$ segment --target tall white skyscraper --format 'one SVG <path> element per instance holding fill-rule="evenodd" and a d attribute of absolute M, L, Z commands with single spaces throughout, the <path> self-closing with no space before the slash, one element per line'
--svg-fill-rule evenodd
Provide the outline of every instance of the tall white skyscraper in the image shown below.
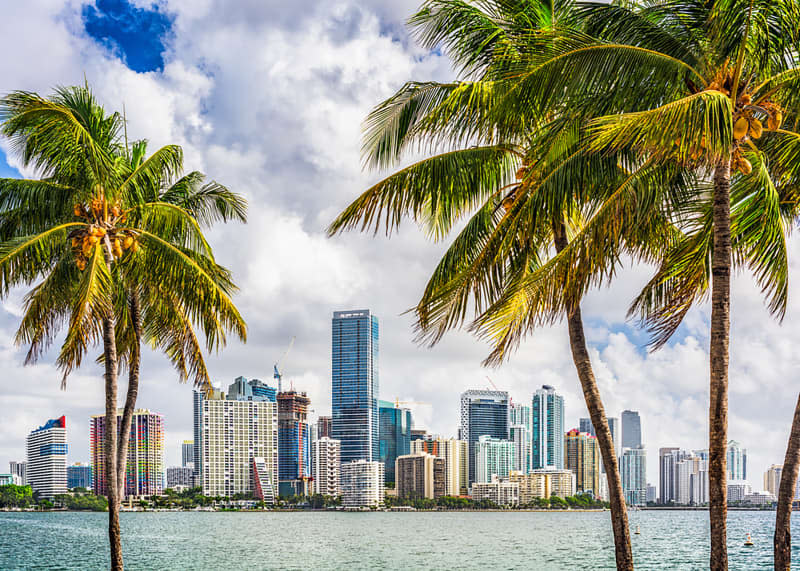
<path fill-rule="evenodd" d="M 728 442 L 727 453 L 727 458 L 728 480 L 747 480 L 747 450 L 741 447 L 738 441 L 732 440 Z"/>
<path fill-rule="evenodd" d="M 41 498 L 52 499 L 57 495 L 67 493 L 67 454 L 68 450 L 66 428 L 66 420 L 64 416 L 50 420 L 42 426 L 31 432 L 27 438 L 27 466 L 26 475 L 28 484 Z"/>
<path fill-rule="evenodd" d="M 376 461 L 357 460 L 341 464 L 341 479 L 342 501 L 344 507 L 378 507 L 384 502 L 384 463 Z"/>
<path fill-rule="evenodd" d="M 321 437 L 312 442 L 312 462 L 314 482 L 313 481 L 314 493 L 331 496 L 337 496 L 341 495 L 340 480 L 341 446 L 339 441 L 326 437 Z"/>
<path fill-rule="evenodd" d="M 626 501 L 630 505 L 634 505 L 641 506 L 646 504 L 646 494 L 647 490 L 646 473 L 646 450 L 642 447 L 637 448 L 623 448 L 620 460 L 620 469 L 623 491 Z"/>
<path fill-rule="evenodd" d="M 500 478 L 507 478 L 514 469 L 515 463 L 515 443 L 511 441 L 498 439 L 487 436 L 481 436 L 477 445 L 476 456 L 476 482 L 483 483 L 490 482 L 493 476 Z"/>
<path fill-rule="evenodd" d="M 531 412 L 531 407 L 526 405 L 512 402 L 509 409 L 510 417 L 510 432 L 509 437 L 514 442 L 517 447 L 516 454 L 516 470 L 527 473 L 531 470 L 531 443 L 532 435 Z"/>
<path fill-rule="evenodd" d="M 538 390 L 532 396 L 531 417 L 532 434 L 531 441 L 531 469 L 564 469 L 564 404 L 563 397 L 557 393 L 553 386 L 544 385 Z"/>

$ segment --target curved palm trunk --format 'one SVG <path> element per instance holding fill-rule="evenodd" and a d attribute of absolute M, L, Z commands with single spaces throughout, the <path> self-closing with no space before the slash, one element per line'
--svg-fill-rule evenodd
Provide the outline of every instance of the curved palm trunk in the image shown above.
<path fill-rule="evenodd" d="M 580 307 L 578 305 L 568 313 L 568 326 L 572 356 L 576 368 L 592 423 L 594 427 L 606 471 L 611 511 L 612 526 L 615 543 L 615 553 L 617 569 L 626 571 L 634 569 L 627 509 L 620 476 L 618 463 L 607 418 L 593 372 L 585 338 Z M 554 226 L 554 240 L 557 252 L 563 250 L 568 244 L 563 223 L 559 221 Z"/>
<path fill-rule="evenodd" d="M 112 318 L 105 318 L 103 322 L 103 336 L 105 360 L 105 388 L 106 398 L 104 448 L 109 518 L 109 526 L 108 530 L 110 547 L 111 566 L 112 570 L 123 570 L 123 564 L 120 523 L 119 519 L 120 503 L 119 489 L 117 479 L 116 453 L 117 447 L 117 356 L 114 325 Z"/>
<path fill-rule="evenodd" d="M 140 370 L 141 324 L 140 302 L 137 290 L 133 289 L 129 293 L 129 308 L 131 316 L 131 322 L 134 335 L 134 341 L 129 359 L 128 382 L 126 398 L 121 421 L 120 434 L 117 450 L 117 480 L 120 498 L 124 498 L 125 494 L 127 454 L 128 450 L 133 413 L 135 409 L 138 393 Z"/>
<path fill-rule="evenodd" d="M 727 547 L 727 469 L 726 462 L 728 415 L 728 379 L 730 312 L 731 239 L 730 232 L 730 158 L 719 163 L 714 174 L 713 207 L 712 301 L 710 340 L 710 390 L 709 413 L 709 494 L 710 538 L 711 542 L 710 567 L 712 571 L 728 570 Z"/>
<path fill-rule="evenodd" d="M 776 571 L 785 571 L 791 569 L 791 524 L 792 504 L 795 491 L 795 487 L 800 471 L 800 396 L 798 396 L 781 476 L 777 505 L 774 541 L 774 567 Z"/>

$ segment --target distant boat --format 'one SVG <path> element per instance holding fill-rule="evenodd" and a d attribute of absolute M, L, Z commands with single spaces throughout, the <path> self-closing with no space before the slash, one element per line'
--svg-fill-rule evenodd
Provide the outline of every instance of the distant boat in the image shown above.
<path fill-rule="evenodd" d="M 751 535 L 752 534 L 748 533 L 746 535 L 746 541 L 744 542 L 744 546 L 749 547 L 750 547 L 754 546 L 754 542 L 752 540 Z"/>

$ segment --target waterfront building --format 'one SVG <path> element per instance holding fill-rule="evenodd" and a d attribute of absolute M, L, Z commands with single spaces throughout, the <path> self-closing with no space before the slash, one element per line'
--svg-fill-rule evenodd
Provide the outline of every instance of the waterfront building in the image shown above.
<path fill-rule="evenodd" d="M 729 480 L 727 483 L 727 503 L 739 502 L 743 502 L 745 497 L 752 492 L 749 482 L 742 480 Z"/>
<path fill-rule="evenodd" d="M 93 486 L 92 477 L 92 469 L 90 464 L 86 463 L 74 463 L 74 464 L 67 466 L 67 489 L 73 489 L 79 487 L 91 490 Z"/>
<path fill-rule="evenodd" d="M 566 461 L 566 468 L 574 472 L 576 479 L 576 492 L 591 493 L 599 498 L 600 488 L 599 482 L 600 472 L 600 461 L 599 448 L 596 437 L 588 433 L 584 433 L 572 428 L 564 437 L 564 442 Z"/>
<path fill-rule="evenodd" d="M 384 464 L 378 461 L 368 461 L 361 459 L 341 464 L 341 480 L 342 504 L 346 508 L 379 507 L 384 503 Z"/>
<path fill-rule="evenodd" d="M 317 429 L 317 438 L 332 438 L 332 417 L 328 416 L 319 416 L 316 423 Z"/>
<path fill-rule="evenodd" d="M 391 402 L 379 400 L 379 460 L 385 464 L 385 482 L 390 483 L 395 483 L 395 460 L 400 456 L 410 454 L 412 415 L 409 409 L 400 407 Z"/>
<path fill-rule="evenodd" d="M 632 449 L 623 447 L 620 459 L 620 473 L 622 482 L 623 492 L 628 505 L 639 506 L 646 505 L 646 449 L 642 447 Z"/>
<path fill-rule="evenodd" d="M 341 494 L 340 481 L 341 445 L 339 441 L 325 436 L 315 440 L 312 445 L 312 451 L 314 475 L 314 493 L 336 497 Z"/>
<path fill-rule="evenodd" d="M 619 459 L 621 452 L 621 438 L 620 419 L 616 417 L 607 417 L 607 421 L 611 435 L 613 447 L 615 452 L 615 456 Z M 579 423 L 579 432 L 586 432 L 596 437 L 597 435 L 590 418 L 580 418 Z M 601 453 L 601 461 L 600 465 L 601 469 L 601 475 L 606 473 Z"/>
<path fill-rule="evenodd" d="M 531 417 L 532 432 L 531 441 L 531 469 L 561 469 L 565 468 L 564 443 L 564 403 L 563 396 L 559 395 L 552 386 L 544 385 L 540 388 L 532 396 Z"/>
<path fill-rule="evenodd" d="M 130 429 L 125 476 L 124 493 L 125 498 L 159 495 L 163 492 L 164 452 L 164 424 L 163 415 L 144 409 L 136 409 L 133 413 Z M 93 490 L 96 495 L 107 495 L 108 487 L 105 470 L 106 458 L 104 444 L 106 429 L 106 415 L 95 415 L 90 418 L 90 444 Z M 117 412 L 116 429 L 119 438 L 123 410 L 119 408 Z"/>
<path fill-rule="evenodd" d="M 200 476 L 194 483 L 202 487 L 204 495 L 230 497 L 237 493 L 263 496 L 267 502 L 276 496 L 278 485 L 278 414 L 277 403 L 266 390 L 249 396 L 238 378 L 237 400 L 219 390 L 214 390 L 207 396 L 195 391 L 195 421 L 200 424 L 195 426 L 195 450 L 200 440 L 200 456 L 195 456 L 195 473 L 200 468 Z"/>
<path fill-rule="evenodd" d="M 507 440 L 509 436 L 509 394 L 504 391 L 478 390 L 468 390 L 461 394 L 460 421 L 459 439 L 467 441 L 468 445 L 468 483 L 470 484 L 476 481 L 476 457 L 477 445 L 481 436 L 487 436 L 498 439 Z"/>
<path fill-rule="evenodd" d="M 675 477 L 675 463 L 681 459 L 681 452 L 679 448 L 675 447 L 663 447 L 659 449 L 659 491 L 658 504 L 666 505 L 675 502 L 676 498 L 675 485 L 674 487 Z"/>
<path fill-rule="evenodd" d="M 734 440 L 728 442 L 727 453 L 727 468 L 729 480 L 747 480 L 747 450 L 741 447 L 740 443 Z"/>
<path fill-rule="evenodd" d="M 525 473 L 529 472 L 530 458 L 530 439 L 529 441 L 530 432 L 525 425 L 512 424 L 510 428 L 510 439 L 514 446 L 514 463 L 513 470 Z"/>
<path fill-rule="evenodd" d="M 411 454 L 427 453 L 444 459 L 445 481 L 445 495 L 451 496 L 466 495 L 468 486 L 468 450 L 466 441 L 454 439 L 446 439 L 437 437 L 433 439 L 419 439 L 411 442 Z"/>
<path fill-rule="evenodd" d="M 648 483 L 646 489 L 646 500 L 647 504 L 652 504 L 656 503 L 657 499 L 657 493 L 656 486 Z"/>
<path fill-rule="evenodd" d="M 27 457 L 26 478 L 27 484 L 31 486 L 33 492 L 38 494 L 40 498 L 53 499 L 55 495 L 67 493 L 67 456 L 68 450 L 65 415 L 55 419 L 49 420 L 42 426 L 31 432 L 27 438 Z"/>
<path fill-rule="evenodd" d="M 194 476 L 193 478 L 194 471 L 192 467 L 179 466 L 177 467 L 168 467 L 166 470 L 166 488 L 174 489 L 177 487 L 189 488 L 193 486 Z"/>
<path fill-rule="evenodd" d="M 293 390 L 277 393 L 278 423 L 278 466 L 279 496 L 307 495 L 311 494 L 311 444 L 307 416 L 310 400 L 305 393 L 300 393 Z"/>
<path fill-rule="evenodd" d="M 11 474 L 18 476 L 20 481 L 20 485 L 27 485 L 27 461 L 9 461 L 9 470 Z"/>
<path fill-rule="evenodd" d="M 642 446 L 641 420 L 638 411 L 624 410 L 621 415 L 621 448 L 637 449 Z"/>
<path fill-rule="evenodd" d="M 776 496 L 776 498 L 779 493 L 780 482 L 782 471 L 782 465 L 778 465 L 772 464 L 765 472 L 763 478 L 763 484 L 764 490 Z"/>
<path fill-rule="evenodd" d="M 397 496 L 403 498 L 425 498 L 434 499 L 445 495 L 446 486 L 445 481 L 445 459 L 423 452 L 414 454 L 403 455 L 397 457 L 395 471 Z"/>
<path fill-rule="evenodd" d="M 341 442 L 341 455 L 343 464 L 362 459 L 368 461 L 378 460 L 380 451 L 378 402 L 379 386 L 378 366 L 379 348 L 379 319 L 368 310 L 334 311 L 332 321 L 332 436 Z"/>
<path fill-rule="evenodd" d="M 194 478 L 193 487 L 202 487 L 202 462 L 203 452 L 201 444 L 202 440 L 202 425 L 203 401 L 205 397 L 204 393 L 194 389 L 193 394 L 193 442 Z"/>
<path fill-rule="evenodd" d="M 475 481 L 481 483 L 490 482 L 494 475 L 502 479 L 507 477 L 514 468 L 515 464 L 515 443 L 510 441 L 495 438 L 485 435 L 480 437 L 476 446 L 476 464 Z"/>
<path fill-rule="evenodd" d="M 0 473 L 0 487 L 5 486 L 12 485 L 21 486 L 21 480 L 18 475 L 9 473 L 7 474 Z"/>
<path fill-rule="evenodd" d="M 745 495 L 743 498 L 743 503 L 754 505 L 771 505 L 776 503 L 777 501 L 776 495 L 769 492 L 761 491 L 756 491 Z"/>
<path fill-rule="evenodd" d="M 187 467 L 194 468 L 194 440 L 184 440 L 181 445 L 182 457 L 182 466 Z"/>
<path fill-rule="evenodd" d="M 517 483 L 519 487 L 519 504 L 526 505 L 532 503 L 535 498 L 548 498 L 552 496 L 567 497 L 575 494 L 575 474 L 570 470 L 554 470 L 540 469 L 526 474 L 515 471 L 509 475 L 509 481 Z"/>
<path fill-rule="evenodd" d="M 471 491 L 472 499 L 476 501 L 487 499 L 500 506 L 516 506 L 520 504 L 519 489 L 519 483 L 510 481 L 502 481 L 494 475 L 490 482 L 477 482 L 472 484 Z"/>

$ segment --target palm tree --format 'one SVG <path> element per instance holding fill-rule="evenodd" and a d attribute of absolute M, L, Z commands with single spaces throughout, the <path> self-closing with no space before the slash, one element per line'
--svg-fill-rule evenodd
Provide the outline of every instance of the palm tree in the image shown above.
<path fill-rule="evenodd" d="M 199 324 L 210 347 L 220 347 L 228 330 L 244 339 L 245 326 L 229 296 L 235 290 L 228 271 L 217 264 L 195 218 L 182 205 L 156 200 L 146 194 L 181 172 L 182 153 L 179 147 L 166 147 L 138 162 L 127 157 L 128 148 L 120 142 L 121 117 L 117 114 L 106 115 L 87 88 L 60 88 L 49 100 L 28 92 L 15 92 L 0 100 L 2 129 L 26 165 L 41 172 L 41 180 L 0 180 L 0 286 L 4 295 L 12 288 L 40 281 L 26 296 L 25 309 L 16 342 L 30 345 L 26 363 L 37 362 L 66 321 L 68 330 L 56 362 L 63 372 L 63 383 L 92 347 L 102 342 L 106 400 L 105 477 L 109 502 L 109 533 L 112 569 L 123 569 L 119 522 L 121 484 L 125 455 L 117 439 L 117 376 L 119 366 L 135 352 L 135 367 L 138 380 L 138 349 L 143 330 L 153 332 L 143 337 L 164 349 L 174 362 L 198 366 L 193 327 Z M 132 285 L 145 308 L 141 313 L 143 328 L 128 327 Z M 153 324 L 147 319 L 165 318 Z"/>
<path fill-rule="evenodd" d="M 584 26 L 561 29 L 538 37 L 539 46 L 511 62 L 502 70 L 505 86 L 495 112 L 500 118 L 574 103 L 590 115 L 583 151 L 586 155 L 631 152 L 644 168 L 682 170 L 687 183 L 681 200 L 662 202 L 652 195 L 659 189 L 653 184 L 642 194 L 640 212 L 654 207 L 667 214 L 680 234 L 667 250 L 658 273 L 632 307 L 654 331 L 656 347 L 669 339 L 690 307 L 711 289 L 709 456 L 711 569 L 726 569 L 726 482 L 727 410 L 730 309 L 730 274 L 735 264 L 750 268 L 767 296 L 770 311 L 782 317 L 787 295 L 785 233 L 785 218 L 797 205 L 796 110 L 799 75 L 796 46 L 800 31 L 797 8 L 793 3 L 680 1 L 658 4 L 583 4 L 579 9 Z M 534 315 L 542 303 L 551 311 L 569 308 L 569 299 L 611 276 L 618 260 L 612 255 L 585 269 L 575 264 L 588 242 L 577 240 L 518 286 L 532 309 L 521 307 L 488 324 L 487 330 L 494 335 L 518 337 L 526 332 L 525 315 Z M 606 219 L 592 220 L 583 234 L 602 238 L 601 244 L 615 243 L 619 233 L 601 234 Z"/>

